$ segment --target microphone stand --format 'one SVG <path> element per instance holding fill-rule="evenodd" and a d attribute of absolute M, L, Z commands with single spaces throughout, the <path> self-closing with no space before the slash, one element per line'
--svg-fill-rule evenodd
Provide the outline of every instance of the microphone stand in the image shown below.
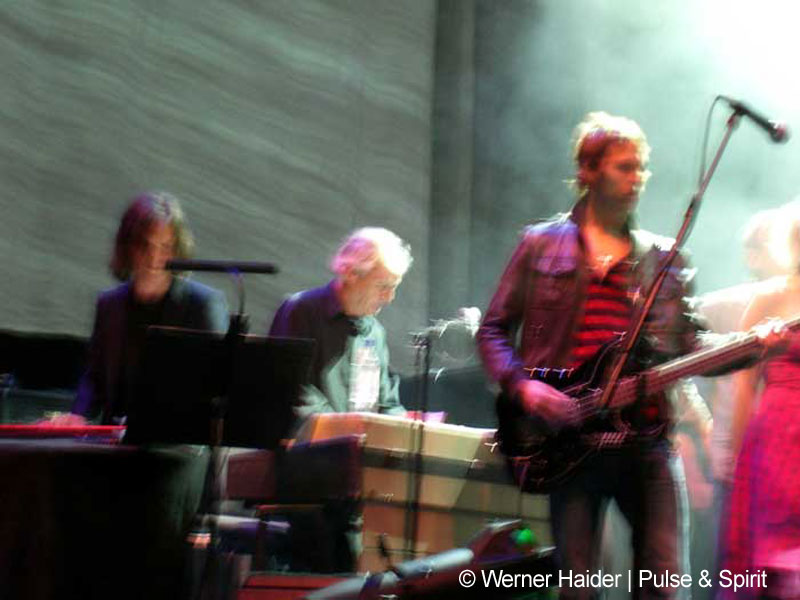
<path fill-rule="evenodd" d="M 219 396 L 214 398 L 208 434 L 209 464 L 206 474 L 204 489 L 200 505 L 200 514 L 204 515 L 200 526 L 206 525 L 208 529 L 207 546 L 208 550 L 199 586 L 194 595 L 203 600 L 212 600 L 227 594 L 225 582 L 221 580 L 220 566 L 218 558 L 218 527 L 219 495 L 217 470 L 220 462 L 220 448 L 225 439 L 224 423 L 235 375 L 236 351 L 238 345 L 249 329 L 249 319 L 244 312 L 245 300 L 244 273 L 265 274 L 274 274 L 279 272 L 278 266 L 270 263 L 247 261 L 171 259 L 166 265 L 166 270 L 177 271 L 198 271 L 229 274 L 234 278 L 238 292 L 238 311 L 230 315 L 229 328 L 225 337 L 224 382 Z"/>
<path fill-rule="evenodd" d="M 423 449 L 424 445 L 425 423 L 429 405 L 429 398 L 431 363 L 431 352 L 433 344 L 434 334 L 440 338 L 450 325 L 460 324 L 470 328 L 469 319 L 463 315 L 457 319 L 441 320 L 419 332 L 412 334 L 412 345 L 415 349 L 415 365 L 418 376 L 417 393 L 417 410 L 418 414 L 416 426 L 413 431 L 412 445 L 414 460 L 413 479 L 410 481 L 405 526 L 405 553 L 412 558 L 416 557 L 420 523 L 420 504 L 424 458 Z"/>
<path fill-rule="evenodd" d="M 220 396 L 214 398 L 213 402 L 209 436 L 209 462 L 205 480 L 204 505 L 201 509 L 209 533 L 208 553 L 201 578 L 200 586 L 197 592 L 200 600 L 213 600 L 227 598 L 229 594 L 226 578 L 226 562 L 220 554 L 218 525 L 220 494 L 218 474 L 221 470 L 223 459 L 221 449 L 225 433 L 225 419 L 234 378 L 237 345 L 249 330 L 249 319 L 244 310 L 246 297 L 243 272 L 235 267 L 225 270 L 234 280 L 238 294 L 238 311 L 230 313 L 229 327 L 225 337 L 225 358 L 223 367 L 226 371 L 226 384 Z"/>
<path fill-rule="evenodd" d="M 244 282 L 241 272 L 234 270 L 229 273 L 235 280 L 237 285 L 239 301 L 239 310 L 230 314 L 229 327 L 225 337 L 225 358 L 223 367 L 225 371 L 225 385 L 220 396 L 214 397 L 209 435 L 210 462 L 206 482 L 207 491 L 204 505 L 205 513 L 216 517 L 218 496 L 217 473 L 219 458 L 219 449 L 224 439 L 224 425 L 231 388 L 234 376 L 236 347 L 242 337 L 248 333 L 249 327 L 249 318 L 244 312 L 245 295 Z"/>
<path fill-rule="evenodd" d="M 243 272 L 237 269 L 233 269 L 228 272 L 235 281 L 237 288 L 239 300 L 239 307 L 237 312 L 230 315 L 230 320 L 229 329 L 227 335 L 232 338 L 237 338 L 242 335 L 246 335 L 249 330 L 249 319 L 244 311 L 245 307 L 245 290 Z"/>
<path fill-rule="evenodd" d="M 412 451 L 414 459 L 414 467 L 411 491 L 408 502 L 405 522 L 406 554 L 412 559 L 416 557 L 420 521 L 419 517 L 423 468 L 423 450 L 425 427 L 425 417 L 428 408 L 429 388 L 429 378 L 431 359 L 431 350 L 432 344 L 431 327 L 414 336 L 413 345 L 416 351 L 415 365 L 420 376 L 417 391 L 418 397 L 416 426 L 413 430 L 413 436 Z"/>
<path fill-rule="evenodd" d="M 670 266 L 676 257 L 696 218 L 703 196 L 718 165 L 724 151 L 741 117 L 741 112 L 735 109 L 727 121 L 725 133 L 712 162 L 699 184 L 698 189 L 692 197 L 673 245 L 660 266 L 657 274 L 646 294 L 642 305 L 624 336 L 624 345 L 622 350 L 615 358 L 612 364 L 604 391 L 599 402 L 601 408 L 609 407 L 612 399 L 614 390 L 622 373 L 624 367 L 641 333 L 646 317 L 654 303 L 655 298 L 665 279 Z"/>

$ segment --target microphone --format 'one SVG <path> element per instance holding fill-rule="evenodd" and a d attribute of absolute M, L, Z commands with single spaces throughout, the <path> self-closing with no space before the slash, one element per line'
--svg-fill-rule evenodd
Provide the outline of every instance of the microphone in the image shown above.
<path fill-rule="evenodd" d="M 174 259 L 167 262 L 165 269 L 172 271 L 194 271 L 236 273 L 274 274 L 279 271 L 278 267 L 270 263 L 262 262 L 221 260 Z"/>
<path fill-rule="evenodd" d="M 757 112 L 749 108 L 746 104 L 731 98 L 721 95 L 720 98 L 730 105 L 736 114 L 742 115 L 749 118 L 760 127 L 766 131 L 774 142 L 779 143 L 788 141 L 789 131 L 786 124 L 770 120 Z"/>

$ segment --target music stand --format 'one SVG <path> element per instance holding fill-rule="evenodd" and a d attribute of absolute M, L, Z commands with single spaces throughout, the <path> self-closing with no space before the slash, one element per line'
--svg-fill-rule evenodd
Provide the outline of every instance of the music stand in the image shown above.
<path fill-rule="evenodd" d="M 220 490 L 217 480 L 217 471 L 220 464 L 219 447 L 223 445 L 256 448 L 276 448 L 295 423 L 294 406 L 300 395 L 300 387 L 308 378 L 314 345 L 313 340 L 262 337 L 231 333 L 224 335 L 202 331 L 165 327 L 149 327 L 147 335 L 142 367 L 128 411 L 125 443 L 168 443 L 208 445 L 210 453 L 200 509 L 200 531 L 207 531 L 209 553 L 202 571 L 200 595 L 220 584 L 217 551 L 218 527 L 216 517 Z"/>
<path fill-rule="evenodd" d="M 151 443 L 166 443 L 237 446 L 251 448 L 276 448 L 295 423 L 293 407 L 299 396 L 301 385 L 307 381 L 313 350 L 313 340 L 238 335 L 230 337 L 204 331 L 165 327 L 151 327 L 148 331 L 141 373 L 128 414 L 125 442 L 134 444 Z M 221 422 L 221 431 L 215 427 L 215 422 Z"/>

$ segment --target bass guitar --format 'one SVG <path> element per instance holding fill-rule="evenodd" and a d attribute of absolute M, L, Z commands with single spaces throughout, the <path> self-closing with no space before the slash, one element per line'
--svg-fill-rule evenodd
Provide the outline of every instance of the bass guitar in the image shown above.
<path fill-rule="evenodd" d="M 546 431 L 536 417 L 525 414 L 520 402 L 501 393 L 497 400 L 498 428 L 497 437 L 501 449 L 506 456 L 517 484 L 525 491 L 533 493 L 546 493 L 568 480 L 579 465 L 593 453 L 604 448 L 616 448 L 661 436 L 668 424 L 668 411 L 663 391 L 681 378 L 718 371 L 758 357 L 764 348 L 756 333 L 742 333 L 725 343 L 695 352 L 648 369 L 621 377 L 605 406 L 599 406 L 603 396 L 603 377 L 614 354 L 614 346 L 609 346 L 593 361 L 574 371 L 558 369 L 527 369 L 531 378 L 543 381 L 572 397 L 576 403 L 580 417 L 580 426 L 564 429 L 554 434 Z M 784 328 L 789 331 L 800 328 L 800 318 L 785 322 Z"/>

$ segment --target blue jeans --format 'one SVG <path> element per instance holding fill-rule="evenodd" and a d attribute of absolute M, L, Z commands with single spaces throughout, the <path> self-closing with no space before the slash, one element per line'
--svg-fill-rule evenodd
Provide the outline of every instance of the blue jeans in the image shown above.
<path fill-rule="evenodd" d="M 668 571 L 671 575 L 688 573 L 688 505 L 682 465 L 666 439 L 635 447 L 598 452 L 588 458 L 578 469 L 574 477 L 550 495 L 551 523 L 559 572 L 592 573 L 597 571 L 603 519 L 608 500 L 614 499 L 631 527 L 633 556 L 632 591 L 634 598 L 665 598 L 688 597 L 691 591 L 683 587 L 656 587 L 651 580 L 640 587 L 638 574 L 642 569 L 661 575 Z M 594 598 L 602 591 L 590 588 L 562 587 L 561 598 Z M 624 573 L 618 582 L 627 588 L 628 574 Z"/>

